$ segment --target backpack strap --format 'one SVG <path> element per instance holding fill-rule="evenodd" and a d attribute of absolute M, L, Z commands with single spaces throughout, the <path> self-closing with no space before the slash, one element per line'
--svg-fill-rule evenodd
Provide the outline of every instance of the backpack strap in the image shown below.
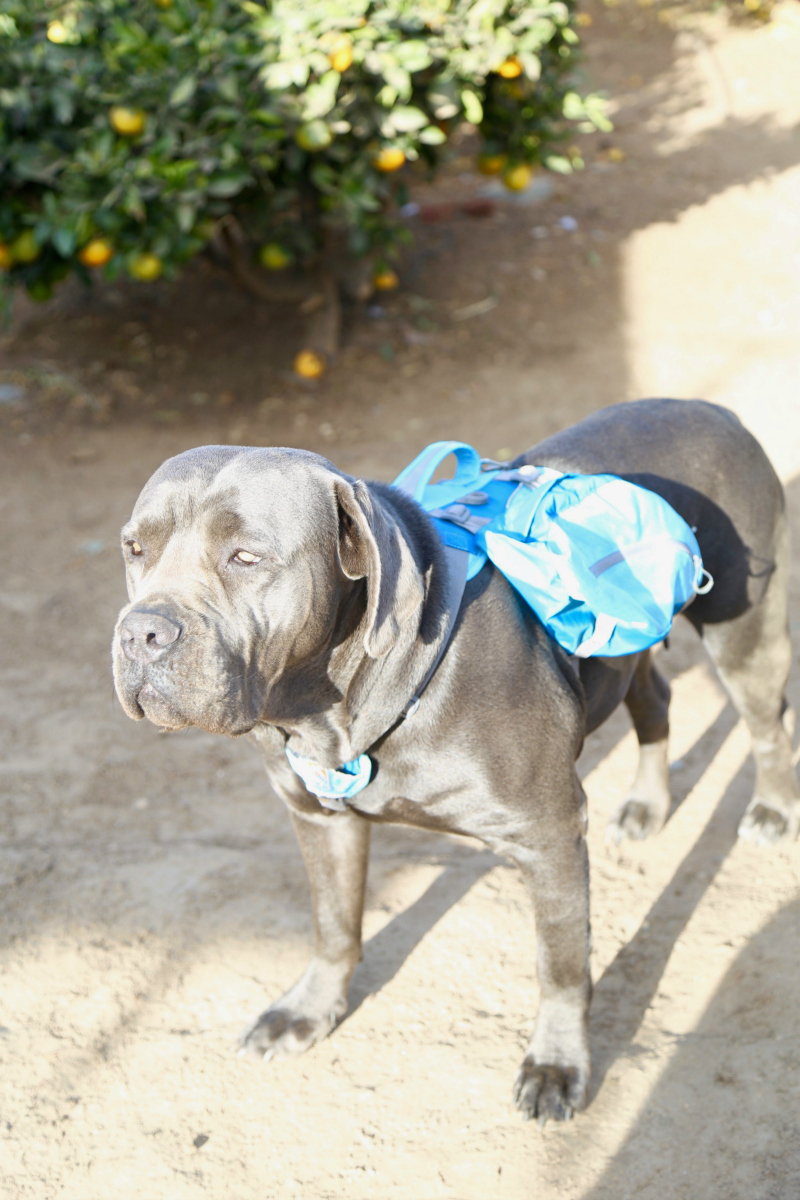
<path fill-rule="evenodd" d="M 491 518 L 480 517 L 472 513 L 466 504 L 454 503 L 444 509 L 440 508 L 429 510 L 429 517 L 448 521 L 472 533 L 476 533 L 482 528 L 491 523 Z M 464 498 L 469 501 L 469 497 Z"/>
<path fill-rule="evenodd" d="M 431 444 L 424 450 L 400 473 L 393 485 L 421 504 L 428 484 L 440 464 L 452 453 L 456 458 L 456 470 L 452 483 L 453 488 L 461 493 L 470 492 L 481 473 L 481 460 L 475 449 L 464 443 L 443 441 Z M 448 622 L 446 631 L 438 652 L 428 671 L 411 698 L 402 715 L 404 719 L 413 716 L 419 706 L 420 698 L 438 666 L 448 646 L 460 608 L 468 572 L 470 552 L 443 543 L 442 547 L 447 565 L 447 602 Z M 464 513 L 469 516 L 468 510 L 464 507 Z"/>
<path fill-rule="evenodd" d="M 415 714 L 419 706 L 421 696 L 437 669 L 448 646 L 460 608 L 466 583 L 469 560 L 469 552 L 443 544 L 443 548 L 448 570 L 447 597 L 448 623 L 446 632 L 434 661 L 401 715 L 404 720 Z"/>
<path fill-rule="evenodd" d="M 422 503 L 425 490 L 438 467 L 450 454 L 455 455 L 457 462 L 455 474 L 451 483 L 463 492 L 469 492 L 481 476 L 481 460 L 475 449 L 464 443 L 441 441 L 429 445 L 406 467 L 394 481 L 393 486 L 405 492 L 418 502 Z"/>

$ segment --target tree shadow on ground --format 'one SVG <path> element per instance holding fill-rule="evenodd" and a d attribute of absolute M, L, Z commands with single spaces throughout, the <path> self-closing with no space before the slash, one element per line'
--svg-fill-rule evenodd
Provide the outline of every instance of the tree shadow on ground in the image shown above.
<path fill-rule="evenodd" d="M 800 1022 L 795 969 L 800 938 L 800 899 L 785 906 L 735 959 L 696 1029 L 681 1038 L 675 1055 L 646 1102 L 630 1135 L 584 1200 L 667 1200 L 680 1197 L 725 1200 L 734 1195 L 754 1200 L 785 1200 L 800 1193 L 800 1111 L 797 1100 L 800 1089 Z M 630 966 L 637 968 L 632 984 L 643 997 L 641 973 L 644 955 L 625 955 Z M 624 1036 L 631 1037 L 636 1029 L 629 1021 Z M 691 1179 L 686 1165 L 692 1163 Z"/>

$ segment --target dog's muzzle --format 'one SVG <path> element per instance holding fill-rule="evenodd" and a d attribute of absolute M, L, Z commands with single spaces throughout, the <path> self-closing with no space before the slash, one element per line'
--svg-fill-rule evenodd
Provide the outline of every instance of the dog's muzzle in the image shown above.
<path fill-rule="evenodd" d="M 176 622 L 158 611 L 143 609 L 134 609 L 126 615 L 120 626 L 120 641 L 125 658 L 143 665 L 158 661 L 174 647 L 182 635 L 182 627 Z"/>

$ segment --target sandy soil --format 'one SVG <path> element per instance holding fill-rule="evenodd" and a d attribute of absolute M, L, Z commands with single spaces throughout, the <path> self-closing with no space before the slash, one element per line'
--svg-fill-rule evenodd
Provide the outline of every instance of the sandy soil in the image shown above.
<path fill-rule="evenodd" d="M 286 375 L 303 333 L 296 316 L 250 305 L 216 268 L 195 267 L 179 287 L 110 288 L 88 298 L 70 290 L 44 310 L 24 311 L 2 345 L 4 378 L 25 388 L 25 403 L 1 406 L 0 473 L 3 753 L 0 769 L 0 974 L 0 1195 L 40 1200 L 322 1198 L 642 1200 L 788 1200 L 800 1194 L 800 1009 L 797 1005 L 800 847 L 760 851 L 734 838 L 754 780 L 745 733 L 688 627 L 679 629 L 661 660 L 674 688 L 671 752 L 676 810 L 658 840 L 609 850 L 602 829 L 632 775 L 636 747 L 626 714 L 618 713 L 588 742 L 580 766 L 590 800 L 594 950 L 594 1084 L 590 1109 L 567 1127 L 523 1125 L 510 1106 L 510 1086 L 537 1006 L 532 921 L 518 875 L 475 843 L 402 831 L 376 830 L 365 924 L 366 947 L 349 1014 L 332 1036 L 302 1059 L 262 1067 L 231 1052 L 240 1027 L 302 971 L 311 939 L 307 882 L 289 824 L 250 745 L 193 732 L 170 737 L 126 719 L 113 697 L 107 644 L 124 591 L 115 538 L 142 483 L 162 458 L 203 441 L 298 444 L 323 452 L 348 471 L 388 479 L 426 442 L 444 436 L 470 440 L 490 454 L 523 447 L 605 404 L 643 394 L 701 395 L 731 405 L 763 440 L 785 481 L 796 532 L 800 526 L 800 85 L 800 4 L 785 3 L 768 27 L 634 7 L 590 8 L 588 79 L 611 93 L 616 133 L 586 140 L 587 171 L 533 204 L 506 203 L 482 223 L 455 215 L 420 227 L 403 269 L 404 288 L 374 316 L 351 312 L 342 357 L 322 387 L 302 392 Z M 473 196 L 482 185 L 464 157 L 424 199 Z M 497 305 L 461 322 L 457 310 L 491 297 Z M 793 628 L 800 633 L 800 572 L 793 576 Z M 790 688 L 800 706 L 800 670 Z"/>

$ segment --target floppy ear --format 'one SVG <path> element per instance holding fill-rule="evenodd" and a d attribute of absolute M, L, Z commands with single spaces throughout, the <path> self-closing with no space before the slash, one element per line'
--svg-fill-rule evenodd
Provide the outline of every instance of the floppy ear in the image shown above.
<path fill-rule="evenodd" d="M 349 579 L 367 578 L 367 623 L 364 639 L 365 652 L 372 658 L 383 657 L 394 645 L 404 624 L 424 600 L 423 581 L 407 543 L 396 523 L 373 499 L 363 481 L 339 479 L 335 484 L 339 515 L 339 562 L 344 573 Z"/>

